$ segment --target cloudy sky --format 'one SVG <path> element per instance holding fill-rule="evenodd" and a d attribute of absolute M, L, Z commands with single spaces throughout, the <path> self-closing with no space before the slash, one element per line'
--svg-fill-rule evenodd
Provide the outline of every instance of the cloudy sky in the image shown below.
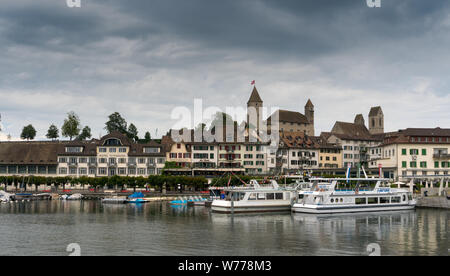
<path fill-rule="evenodd" d="M 311 97 L 316 109 L 316 133 L 330 130 L 336 120 L 352 121 L 358 112 L 367 116 L 371 106 L 381 105 L 384 111 L 386 131 L 410 127 L 450 127 L 450 0 L 382 0 L 382 8 L 368 8 L 365 0 L 172 0 L 81 0 L 82 8 L 68 8 L 65 0 L 2 0 L 0 10 L 0 108 L 3 130 L 0 140 L 8 134 L 18 138 L 24 125 L 33 124 L 38 132 L 37 139 L 43 139 L 50 124 L 54 123 L 60 128 L 68 111 L 76 111 L 83 125 L 89 125 L 95 137 L 105 133 L 104 127 L 108 114 L 119 111 L 128 122 L 136 125 L 141 135 L 148 131 L 159 136 L 173 126 L 176 120 L 171 120 L 171 111 L 178 106 L 193 108 L 195 98 L 203 99 L 204 106 L 245 106 L 252 88 L 250 82 L 254 79 L 265 105 L 303 112 L 307 99 Z"/>

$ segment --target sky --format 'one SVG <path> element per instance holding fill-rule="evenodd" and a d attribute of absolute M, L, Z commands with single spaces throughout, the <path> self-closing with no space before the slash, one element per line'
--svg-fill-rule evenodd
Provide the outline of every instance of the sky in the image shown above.
<path fill-rule="evenodd" d="M 195 99 L 202 99 L 204 108 L 214 106 L 224 109 L 227 105 L 245 108 L 252 89 L 251 80 L 255 81 L 265 106 L 304 112 L 304 106 L 309 98 L 315 106 L 315 134 L 330 130 L 336 121 L 353 121 L 356 114 L 364 114 L 367 123 L 370 106 L 382 106 L 385 117 L 385 131 L 392 131 L 412 127 L 450 127 L 450 0 L 381 0 L 381 8 L 369 8 L 364 0 L 219 0 L 81 0 L 81 8 L 69 8 L 65 0 L 2 0 L 0 10 L 0 104 L 1 124 L 0 141 L 8 135 L 17 140 L 24 125 L 32 124 L 37 130 L 37 139 L 44 139 L 49 125 L 54 124 L 60 128 L 69 111 L 77 113 L 83 126 L 89 125 L 95 138 L 106 134 L 105 123 L 112 112 L 119 112 L 128 122 L 136 125 L 141 138 L 147 130 L 156 138 L 164 134 L 178 122 L 170 116 L 175 107 L 193 108 Z"/>

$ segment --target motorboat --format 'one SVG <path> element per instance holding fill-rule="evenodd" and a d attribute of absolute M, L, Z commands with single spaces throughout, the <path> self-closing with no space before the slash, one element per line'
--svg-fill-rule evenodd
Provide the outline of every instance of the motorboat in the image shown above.
<path fill-rule="evenodd" d="M 5 203 L 9 202 L 14 201 L 15 198 L 13 194 L 10 194 L 6 192 L 2 191 L 0 191 L 0 203 Z"/>
<path fill-rule="evenodd" d="M 188 205 L 190 204 L 200 206 L 205 205 L 205 202 L 208 200 L 198 196 L 191 196 L 189 197 L 180 197 L 170 202 L 171 205 Z"/>
<path fill-rule="evenodd" d="M 297 186 L 286 186 L 280 187 L 274 179 L 270 181 L 271 184 L 267 186 L 262 186 L 255 180 L 251 180 L 249 186 L 245 187 L 232 187 L 224 189 L 225 195 L 225 199 L 217 199 L 212 202 L 211 206 L 212 212 L 225 213 L 243 213 L 266 212 L 271 212 L 290 211 L 293 203 L 297 197 Z"/>
<path fill-rule="evenodd" d="M 110 197 L 102 199 L 102 203 L 109 204 L 123 204 L 127 203 L 127 198 L 124 196 L 113 196 L 111 197 Z"/>
<path fill-rule="evenodd" d="M 147 203 L 150 201 L 146 199 L 143 193 L 141 192 L 135 192 L 127 198 L 126 203 L 131 203 L 138 204 Z"/>
<path fill-rule="evenodd" d="M 293 204 L 291 211 L 301 213 L 324 214 L 345 213 L 370 212 L 404 210 L 410 210 L 414 209 L 416 205 L 416 201 L 412 196 L 412 191 L 406 189 L 390 188 L 389 179 L 375 178 L 314 178 L 310 180 L 313 183 L 311 189 L 299 191 L 297 202 Z"/>

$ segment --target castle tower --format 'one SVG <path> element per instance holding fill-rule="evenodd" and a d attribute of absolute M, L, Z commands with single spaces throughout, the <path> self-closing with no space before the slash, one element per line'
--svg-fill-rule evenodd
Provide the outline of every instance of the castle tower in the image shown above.
<path fill-rule="evenodd" d="M 380 134 L 384 133 L 384 116 L 381 106 L 376 106 L 378 107 L 372 107 L 369 113 L 369 130 L 371 134 Z"/>
<path fill-rule="evenodd" d="M 308 127 L 310 135 L 310 136 L 314 136 L 314 105 L 313 105 L 311 100 L 309 98 L 304 108 L 305 110 L 305 115 L 310 125 Z"/>
<path fill-rule="evenodd" d="M 359 115 L 356 115 L 354 122 L 356 124 L 361 125 L 365 125 L 365 121 L 363 115 L 361 114 L 357 114 Z"/>
<path fill-rule="evenodd" d="M 259 132 L 261 126 L 260 125 L 262 121 L 261 118 L 261 111 L 263 106 L 263 102 L 255 86 L 248 101 L 247 106 L 247 120 L 248 124 L 257 122 L 256 123 L 256 130 Z"/>

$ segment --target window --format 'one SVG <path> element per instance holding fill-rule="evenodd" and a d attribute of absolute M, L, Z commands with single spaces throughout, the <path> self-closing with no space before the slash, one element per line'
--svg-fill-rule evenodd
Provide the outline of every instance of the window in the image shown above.
<path fill-rule="evenodd" d="M 275 198 L 274 194 L 272 193 L 267 193 L 266 195 L 266 199 L 269 200 L 274 200 Z"/>
<path fill-rule="evenodd" d="M 126 153 L 127 151 L 127 149 L 125 148 L 119 148 L 119 152 L 122 153 Z"/>
<path fill-rule="evenodd" d="M 407 149 L 402 149 L 402 155 L 407 155 Z"/>
<path fill-rule="evenodd" d="M 277 193 L 276 192 L 275 197 L 277 200 L 282 200 L 283 198 L 283 193 Z"/>
<path fill-rule="evenodd" d="M 138 175 L 145 175 L 145 173 L 146 169 L 144 168 L 139 168 L 138 171 Z"/>
<path fill-rule="evenodd" d="M 159 148 L 155 147 L 145 147 L 144 149 L 144 153 L 157 153 L 159 152 Z"/>
<path fill-rule="evenodd" d="M 427 168 L 427 162 L 420 162 L 420 167 L 423 168 Z"/>
<path fill-rule="evenodd" d="M 97 174 L 102 175 L 107 175 L 107 169 L 105 168 L 99 168 L 98 171 L 99 169 L 99 173 Z"/>
<path fill-rule="evenodd" d="M 355 200 L 355 204 L 359 205 L 360 204 L 366 204 L 366 198 L 356 198 Z"/>
<path fill-rule="evenodd" d="M 71 153 L 81 153 L 83 149 L 82 147 L 66 147 L 66 152 Z"/>
<path fill-rule="evenodd" d="M 391 203 L 400 203 L 401 202 L 401 198 L 399 197 L 391 197 Z"/>
<path fill-rule="evenodd" d="M 417 162 L 413 161 L 414 162 L 410 162 L 410 167 L 413 168 L 417 168 Z"/>
<path fill-rule="evenodd" d="M 435 161 L 434 166 L 435 168 L 439 168 L 439 161 Z"/>
<path fill-rule="evenodd" d="M 378 197 L 369 197 L 368 200 L 368 204 L 378 204 Z"/>
<path fill-rule="evenodd" d="M 407 168 L 407 161 L 402 161 L 402 168 Z"/>
<path fill-rule="evenodd" d="M 116 148 L 109 148 L 109 152 L 111 153 L 115 153 L 116 152 Z"/>
<path fill-rule="evenodd" d="M 87 169 L 85 168 L 80 168 L 79 170 L 79 174 L 82 175 L 87 175 Z"/>
<path fill-rule="evenodd" d="M 390 198 L 388 197 L 380 197 L 379 202 L 380 200 L 380 204 L 386 204 L 390 203 Z"/>
<path fill-rule="evenodd" d="M 426 149 L 422 149 L 422 155 L 427 155 L 427 150 Z"/>
<path fill-rule="evenodd" d="M 107 151 L 107 149 L 105 148 L 99 148 L 99 152 L 102 153 L 106 153 Z"/>

